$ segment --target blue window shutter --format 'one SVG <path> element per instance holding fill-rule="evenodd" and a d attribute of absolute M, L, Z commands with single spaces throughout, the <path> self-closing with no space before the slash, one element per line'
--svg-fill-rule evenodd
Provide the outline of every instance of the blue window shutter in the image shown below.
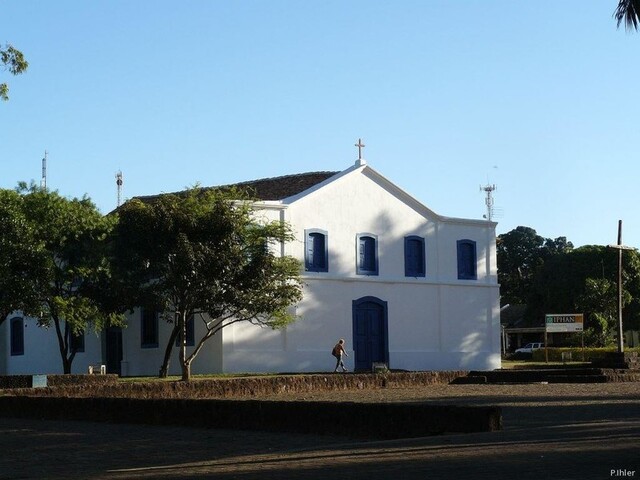
<path fill-rule="evenodd" d="M 375 271 L 375 242 L 373 238 L 369 237 L 365 237 L 365 269 L 368 271 Z"/>
<path fill-rule="evenodd" d="M 194 330 L 195 330 L 194 316 L 192 315 L 187 319 L 186 324 L 186 346 L 195 346 L 195 334 Z M 175 346 L 178 347 L 181 345 L 180 338 L 180 334 L 177 335 L 175 342 Z"/>
<path fill-rule="evenodd" d="M 158 316 L 157 312 L 151 309 L 144 309 L 143 307 L 141 314 L 141 348 L 158 348 Z"/>
<path fill-rule="evenodd" d="M 313 243 L 313 253 L 313 258 L 312 265 L 317 271 L 321 271 L 325 269 L 325 236 L 320 233 L 312 233 Z"/>
<path fill-rule="evenodd" d="M 307 249 L 306 256 L 307 254 L 306 262 L 308 270 L 313 270 L 315 265 L 315 255 L 314 257 L 315 249 L 315 237 L 314 233 L 309 233 L 307 236 Z"/>
<path fill-rule="evenodd" d="M 186 338 L 187 336 L 186 342 L 187 346 L 194 346 L 195 342 L 195 324 L 194 317 L 193 315 L 188 318 L 186 326 Z"/>
<path fill-rule="evenodd" d="M 405 237 L 405 276 L 418 277 L 424 277 L 426 272 L 425 265 L 424 238 L 415 236 Z"/>
<path fill-rule="evenodd" d="M 358 249 L 357 254 L 357 274 L 366 275 L 378 275 L 377 240 L 376 236 L 364 235 L 358 235 L 357 240 L 357 245 Z"/>
<path fill-rule="evenodd" d="M 328 272 L 328 237 L 327 232 L 316 229 L 311 229 L 309 230 L 305 230 L 305 268 L 308 271 L 323 272 Z"/>
<path fill-rule="evenodd" d="M 11 320 L 10 325 L 11 351 L 11 356 L 24 355 L 24 319 L 17 317 Z"/>
<path fill-rule="evenodd" d="M 366 238 L 362 236 L 359 240 L 359 266 L 361 270 L 367 270 L 366 261 Z"/>
<path fill-rule="evenodd" d="M 477 264 L 476 260 L 477 256 L 476 251 L 476 242 L 469 240 L 457 240 L 458 272 L 458 279 L 474 280 L 477 279 Z"/>

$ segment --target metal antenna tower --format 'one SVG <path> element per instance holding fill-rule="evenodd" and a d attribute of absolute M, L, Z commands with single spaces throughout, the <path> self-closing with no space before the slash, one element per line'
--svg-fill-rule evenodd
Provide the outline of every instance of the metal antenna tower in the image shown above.
<path fill-rule="evenodd" d="M 480 186 L 480 191 L 484 191 L 486 194 L 485 202 L 487 210 L 487 214 L 482 217 L 491 222 L 494 215 L 494 200 L 492 194 L 493 191 L 497 190 L 497 186 L 494 184 L 488 184 L 485 186 Z"/>
<path fill-rule="evenodd" d="M 41 188 L 46 191 L 47 187 L 46 169 L 46 165 L 48 153 L 45 149 L 45 151 L 44 156 L 42 160 L 42 171 L 41 184 Z"/>
<path fill-rule="evenodd" d="M 117 195 L 117 206 L 118 208 L 121 204 L 121 199 L 123 180 L 123 176 L 121 171 L 118 171 L 116 174 Z"/>

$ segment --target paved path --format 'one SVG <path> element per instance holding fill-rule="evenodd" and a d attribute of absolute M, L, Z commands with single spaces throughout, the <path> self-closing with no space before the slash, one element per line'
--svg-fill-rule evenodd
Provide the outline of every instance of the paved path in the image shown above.
<path fill-rule="evenodd" d="M 375 392 L 376 400 L 471 404 L 498 404 L 503 406 L 505 428 L 502 432 L 442 436 L 379 442 L 352 441 L 345 438 L 197 429 L 9 419 L 0 419 L 0 479 L 276 479 L 467 479 L 579 479 L 640 478 L 640 384 L 606 384 L 602 385 L 478 386 L 443 386 Z M 351 401 L 372 401 L 370 392 L 340 392 L 341 397 Z M 314 400 L 332 394 L 306 396 Z"/>

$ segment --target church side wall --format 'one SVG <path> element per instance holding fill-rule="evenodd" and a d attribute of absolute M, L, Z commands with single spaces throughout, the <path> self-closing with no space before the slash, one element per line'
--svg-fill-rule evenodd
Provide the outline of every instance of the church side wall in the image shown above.
<path fill-rule="evenodd" d="M 0 372 L 9 375 L 50 374 L 63 374 L 63 367 L 56 334 L 54 326 L 47 328 L 39 327 L 35 319 L 18 315 L 10 315 L 0 327 L 4 333 L 0 339 L 5 353 L 6 363 L 5 370 Z M 72 373 L 77 374 L 86 373 L 89 365 L 101 364 L 101 338 L 92 331 L 87 331 L 85 335 L 85 352 L 77 352 L 72 365 Z M 11 355 L 10 320 L 15 317 L 24 318 L 24 355 Z"/>
<path fill-rule="evenodd" d="M 169 323 L 160 316 L 158 320 L 158 345 L 149 347 L 141 345 L 141 319 L 142 309 L 136 308 L 127 318 L 127 326 L 123 331 L 123 347 L 122 376 L 154 376 L 158 375 L 164 356 L 166 347 L 174 324 Z M 191 373 L 195 374 L 218 373 L 222 371 L 221 335 L 218 334 L 209 339 L 192 364 Z M 169 375 L 181 375 L 181 370 L 179 359 L 179 348 L 173 344 L 169 367 Z M 206 330 L 200 317 L 196 316 L 194 323 L 194 337 L 196 342 L 205 335 Z M 187 347 L 187 356 L 193 352 L 194 347 Z"/>

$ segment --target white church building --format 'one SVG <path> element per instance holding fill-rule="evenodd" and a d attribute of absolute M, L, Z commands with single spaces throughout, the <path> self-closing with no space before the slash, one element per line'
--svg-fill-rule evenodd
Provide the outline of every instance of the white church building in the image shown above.
<path fill-rule="evenodd" d="M 495 222 L 443 217 L 416 200 L 361 160 L 342 172 L 315 172 L 244 182 L 236 186 L 250 189 L 258 201 L 255 206 L 267 218 L 289 222 L 297 239 L 282 246 L 281 251 L 302 261 L 303 299 L 294 308 L 299 319 L 284 330 L 274 330 L 241 323 L 231 325 L 211 339 L 192 364 L 192 373 L 275 372 L 304 372 L 333 371 L 335 360 L 329 353 L 339 338 L 345 339 L 348 370 L 370 371 L 374 363 L 386 363 L 391 370 L 490 370 L 500 367 L 499 287 L 497 280 Z M 112 328 L 97 336 L 89 331 L 74 362 L 73 372 L 86 372 L 89 365 L 106 364 L 108 370 L 125 376 L 158 375 L 171 328 L 157 313 L 137 309 L 129 316 L 127 328 Z M 0 374 L 33 373 L 61 373 L 55 333 L 37 328 L 34 321 L 13 315 L 0 326 Z M 189 328 L 188 337 L 201 334 L 197 317 Z M 176 347 L 169 373 L 179 374 Z"/>

